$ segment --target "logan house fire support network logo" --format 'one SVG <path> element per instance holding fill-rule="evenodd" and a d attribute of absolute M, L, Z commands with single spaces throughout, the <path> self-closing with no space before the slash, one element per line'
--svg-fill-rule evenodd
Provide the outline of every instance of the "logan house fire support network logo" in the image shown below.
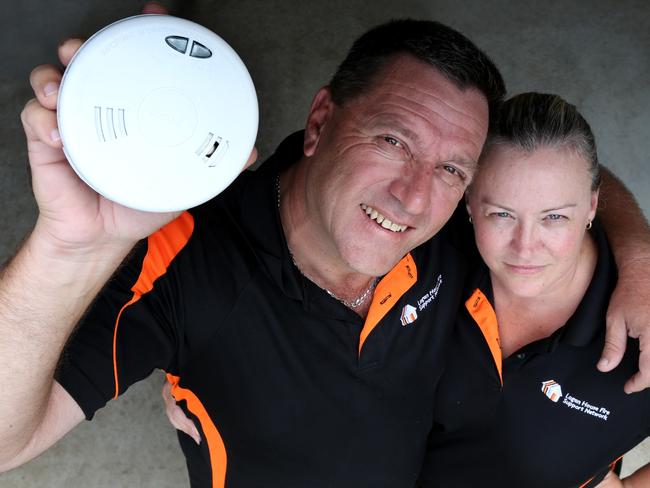
<path fill-rule="evenodd" d="M 551 401 L 556 402 L 562 397 L 562 390 L 560 385 L 553 380 L 550 380 L 542 382 L 542 386 L 541 390 Z"/>
<path fill-rule="evenodd" d="M 568 408 L 572 411 L 594 417 L 603 421 L 607 421 L 611 413 L 609 409 L 601 406 L 597 406 L 587 401 L 581 400 L 577 398 L 567 391 L 564 395 L 561 405 Z M 563 394 L 561 386 L 554 380 L 542 381 L 541 391 L 552 401 L 556 403 L 562 398 Z"/>
<path fill-rule="evenodd" d="M 400 318 L 402 326 L 405 326 L 414 322 L 418 317 L 417 313 L 417 309 L 411 305 L 406 305 L 402 310 L 401 316 Z"/>

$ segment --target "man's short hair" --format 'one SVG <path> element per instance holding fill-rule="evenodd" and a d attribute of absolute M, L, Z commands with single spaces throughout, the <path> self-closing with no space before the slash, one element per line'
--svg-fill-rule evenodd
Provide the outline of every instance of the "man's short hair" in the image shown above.
<path fill-rule="evenodd" d="M 409 54 L 435 68 L 461 89 L 476 88 L 487 98 L 490 114 L 495 113 L 505 94 L 505 84 L 499 71 L 491 60 L 467 38 L 455 30 L 438 22 L 406 19 L 394 20 L 371 29 L 355 41 L 348 54 L 333 76 L 329 84 L 333 101 L 340 106 L 368 89 L 377 73 L 398 54 Z"/>

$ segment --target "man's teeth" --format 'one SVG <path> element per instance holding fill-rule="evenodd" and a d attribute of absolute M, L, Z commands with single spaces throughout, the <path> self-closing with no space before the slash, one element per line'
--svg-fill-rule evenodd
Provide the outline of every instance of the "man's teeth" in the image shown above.
<path fill-rule="evenodd" d="M 408 227 L 407 225 L 403 225 L 394 223 L 381 214 L 376 210 L 369 206 L 365 204 L 361 204 L 361 207 L 370 218 L 374 220 L 384 228 L 390 230 L 394 232 L 404 232 Z"/>

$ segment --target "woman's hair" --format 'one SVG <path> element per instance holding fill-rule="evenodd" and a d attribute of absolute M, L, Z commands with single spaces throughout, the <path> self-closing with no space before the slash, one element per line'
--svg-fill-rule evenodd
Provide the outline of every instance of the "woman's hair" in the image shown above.
<path fill-rule="evenodd" d="M 592 191 L 599 189 L 601 178 L 594 135 L 588 123 L 574 106 L 556 95 L 530 92 L 511 97 L 502 104 L 495 121 L 491 126 L 485 148 L 495 145 L 509 145 L 526 152 L 532 152 L 541 147 L 567 147 L 576 151 L 587 161 L 592 181 Z"/>

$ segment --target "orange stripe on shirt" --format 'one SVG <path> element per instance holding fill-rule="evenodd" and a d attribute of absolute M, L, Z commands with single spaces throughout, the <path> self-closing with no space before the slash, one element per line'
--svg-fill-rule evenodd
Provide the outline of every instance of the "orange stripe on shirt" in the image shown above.
<path fill-rule="evenodd" d="M 378 283 L 374 293 L 372 302 L 362 330 L 360 336 L 358 351 L 360 356 L 363 345 L 365 341 L 372 331 L 388 312 L 406 292 L 410 288 L 417 282 L 417 269 L 412 257 L 409 253 Z"/>
<path fill-rule="evenodd" d="M 171 392 L 173 397 L 178 401 L 186 400 L 188 410 L 198 418 L 203 432 L 206 438 L 209 454 L 212 473 L 212 488 L 223 488 L 225 485 L 227 462 L 227 453 L 221 435 L 201 402 L 195 394 L 189 389 L 182 388 L 178 385 L 180 378 L 167 373 L 167 379 L 172 386 Z"/>
<path fill-rule="evenodd" d="M 500 343 L 498 324 L 496 314 L 492 306 L 483 293 L 477 288 L 470 298 L 465 303 L 466 308 L 479 327 L 488 345 L 499 374 L 502 386 L 503 385 L 502 370 L 502 353 Z"/>
<path fill-rule="evenodd" d="M 139 277 L 131 289 L 133 296 L 120 310 L 115 322 L 113 342 L 113 359 L 115 390 L 114 399 L 118 397 L 120 392 L 117 362 L 117 337 L 120 320 L 123 313 L 126 308 L 139 300 L 141 296 L 152 290 L 155 281 L 165 274 L 171 262 L 180 251 L 187 243 L 193 231 L 194 225 L 193 217 L 187 212 L 184 213 L 157 231 L 148 238 L 148 247 Z"/>

